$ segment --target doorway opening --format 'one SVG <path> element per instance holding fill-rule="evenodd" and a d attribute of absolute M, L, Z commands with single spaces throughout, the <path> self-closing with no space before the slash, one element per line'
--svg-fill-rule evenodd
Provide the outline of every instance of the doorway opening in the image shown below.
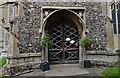
<path fill-rule="evenodd" d="M 82 33 L 83 27 L 82 29 L 82 25 L 78 23 L 78 20 L 77 20 L 75 15 L 74 15 L 70 12 L 66 10 L 61 10 L 51 15 L 47 20 L 45 28 L 45 32 L 46 32 L 50 35 L 52 43 L 51 49 L 50 47 L 48 50 L 48 61 L 53 64 L 58 64 L 73 63 L 78 63 L 79 61 L 80 56 L 79 52 L 80 54 L 79 45 L 79 39 Z"/>

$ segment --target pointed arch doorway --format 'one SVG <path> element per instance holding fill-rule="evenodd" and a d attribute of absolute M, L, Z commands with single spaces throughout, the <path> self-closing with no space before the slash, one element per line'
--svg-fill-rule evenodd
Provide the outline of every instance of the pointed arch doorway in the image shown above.
<path fill-rule="evenodd" d="M 82 27 L 80 23 L 78 27 L 78 22 L 76 16 L 75 16 L 70 12 L 66 10 L 62 10 L 53 14 L 48 18 L 46 23 L 45 30 L 50 36 L 51 38 L 52 44 L 51 48 L 48 49 L 48 61 L 53 64 L 60 63 L 60 64 L 69 63 L 78 63 L 80 58 L 79 38 L 80 38 L 82 31 L 83 28 Z"/>

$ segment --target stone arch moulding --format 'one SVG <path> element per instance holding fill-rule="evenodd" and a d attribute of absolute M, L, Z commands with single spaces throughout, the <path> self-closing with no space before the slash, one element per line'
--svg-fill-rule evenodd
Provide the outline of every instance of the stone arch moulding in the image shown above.
<path fill-rule="evenodd" d="M 46 25 L 46 24 L 48 20 L 50 17 L 51 16 L 56 13 L 62 11 L 60 10 L 65 10 L 69 13 L 70 13 L 76 17 L 74 18 L 77 18 L 79 23 L 80 23 L 83 29 L 82 30 L 82 34 L 80 35 L 84 36 L 86 34 L 84 33 L 86 29 L 85 18 L 82 19 L 80 16 L 80 15 L 70 9 L 81 10 L 81 9 L 84 10 L 86 9 L 83 7 L 50 7 L 52 8 L 48 7 L 42 7 L 42 11 L 47 8 L 48 9 L 55 9 L 55 10 L 51 12 L 43 19 L 43 14 L 41 14 L 42 16 L 41 21 L 42 19 L 41 28 L 41 33 L 43 33 L 44 35 L 45 30 L 44 32 Z M 77 20 L 73 20 L 74 22 Z M 85 16 L 84 13 L 83 16 Z"/>
<path fill-rule="evenodd" d="M 45 29 L 47 27 L 47 24 L 52 15 L 54 15 L 55 13 L 58 13 L 58 12 L 63 11 L 63 10 L 66 11 L 67 13 L 70 13 L 71 15 L 73 15 L 73 18 L 71 16 L 67 16 L 70 17 L 70 19 L 72 19 L 73 20 L 73 22 L 76 22 L 77 21 L 76 25 L 78 27 L 78 32 L 80 33 L 80 36 L 85 36 L 85 33 L 84 33 L 86 29 L 86 25 L 85 25 L 85 18 L 82 18 L 80 17 L 81 16 L 72 10 L 72 9 L 81 10 L 81 8 L 80 7 L 61 7 L 59 8 L 57 7 L 57 8 L 54 8 L 55 10 L 49 13 L 48 14 L 45 18 L 42 16 L 41 20 L 42 19 L 42 23 L 41 24 L 42 27 L 41 28 L 42 37 L 44 34 L 45 33 Z M 79 63 L 81 63 L 84 58 L 83 58 L 83 56 L 82 56 L 82 48 L 81 47 L 79 47 Z M 44 55 L 45 56 L 46 61 L 48 61 L 48 52 L 46 52 L 46 55 Z M 79 27 L 81 29 L 82 28 L 82 30 L 80 32 Z M 83 10 L 86 10 L 84 8 L 82 8 Z M 42 11 L 43 11 L 44 8 L 42 8 Z M 83 14 L 83 16 L 86 16 Z M 43 14 L 40 14 L 43 15 Z M 48 9 L 49 9 L 50 7 Z M 78 23 L 80 23 L 78 24 Z M 43 13 L 43 12 L 42 12 Z"/>

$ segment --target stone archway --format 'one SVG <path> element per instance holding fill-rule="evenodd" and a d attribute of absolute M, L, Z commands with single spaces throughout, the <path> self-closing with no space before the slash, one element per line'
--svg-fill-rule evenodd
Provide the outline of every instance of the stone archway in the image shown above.
<path fill-rule="evenodd" d="M 80 21 L 80 18 L 75 14 L 68 10 L 63 9 L 53 13 L 53 14 L 50 15 L 44 23 L 45 27 L 44 28 L 44 33 L 47 32 L 49 33 L 52 39 L 52 48 L 49 48 L 48 51 L 48 56 L 44 56 L 47 57 L 48 57 L 48 61 L 51 63 L 76 63 L 80 62 L 82 58 L 81 51 L 79 44 L 79 38 L 83 36 L 83 30 L 85 29 L 83 25 Z"/>

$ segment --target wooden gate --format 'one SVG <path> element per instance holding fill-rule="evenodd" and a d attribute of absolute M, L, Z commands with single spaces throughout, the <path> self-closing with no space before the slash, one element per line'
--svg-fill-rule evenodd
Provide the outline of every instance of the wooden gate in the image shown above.
<path fill-rule="evenodd" d="M 51 37 L 52 41 L 52 46 L 53 47 L 49 48 L 48 53 L 48 59 L 50 63 L 77 63 L 79 60 L 79 35 L 77 27 L 75 23 L 69 18 L 62 16 L 64 17 L 61 17 L 60 21 L 59 21 L 52 26 L 47 30 Z"/>

